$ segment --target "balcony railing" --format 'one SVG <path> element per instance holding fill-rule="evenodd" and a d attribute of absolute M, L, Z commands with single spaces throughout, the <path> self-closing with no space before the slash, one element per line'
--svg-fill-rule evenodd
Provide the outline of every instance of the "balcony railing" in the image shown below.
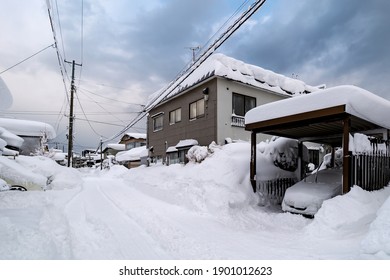
<path fill-rule="evenodd" d="M 240 127 L 245 127 L 245 118 L 241 116 L 233 115 L 232 116 L 231 126 Z"/>

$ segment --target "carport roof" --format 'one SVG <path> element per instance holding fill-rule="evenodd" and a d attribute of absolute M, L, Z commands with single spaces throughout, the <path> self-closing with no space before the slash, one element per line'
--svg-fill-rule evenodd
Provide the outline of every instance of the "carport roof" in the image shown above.
<path fill-rule="evenodd" d="M 383 133 L 383 129 L 390 129 L 390 102 L 363 89 L 353 86 L 339 86 L 313 93 L 270 103 L 257 107 L 249 111 L 245 116 L 246 130 L 297 139 L 304 141 L 311 141 L 331 144 L 332 145 L 340 144 L 343 132 L 343 120 L 349 117 L 351 121 L 350 132 L 365 132 L 368 134 L 374 134 L 373 132 Z"/>

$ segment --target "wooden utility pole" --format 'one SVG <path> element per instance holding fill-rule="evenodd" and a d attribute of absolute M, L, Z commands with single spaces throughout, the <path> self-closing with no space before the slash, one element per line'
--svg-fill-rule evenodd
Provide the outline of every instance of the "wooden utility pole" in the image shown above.
<path fill-rule="evenodd" d="M 74 116 L 73 112 L 74 100 L 74 94 L 75 90 L 74 79 L 75 65 L 82 66 L 82 64 L 79 64 L 75 63 L 75 59 L 71 62 L 65 60 L 66 63 L 72 64 L 72 75 L 71 86 L 70 107 L 69 120 L 68 147 L 68 159 L 67 164 L 68 168 L 73 166 L 73 132 Z"/>

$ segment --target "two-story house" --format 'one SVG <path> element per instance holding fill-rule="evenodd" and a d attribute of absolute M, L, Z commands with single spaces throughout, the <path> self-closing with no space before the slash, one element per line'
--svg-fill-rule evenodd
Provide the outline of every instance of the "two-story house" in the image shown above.
<path fill-rule="evenodd" d="M 221 145 L 233 141 L 241 140 L 250 141 L 250 134 L 245 130 L 244 117 L 249 110 L 257 106 L 282 99 L 291 97 L 297 94 L 307 94 L 319 88 L 306 85 L 303 81 L 287 77 L 259 67 L 245 63 L 222 54 L 213 54 L 171 93 L 154 107 L 149 113 L 147 123 L 147 146 L 149 150 L 149 155 L 153 161 L 184 162 L 186 152 L 191 146 L 196 144 L 204 146 L 208 146 L 213 141 Z M 258 140 L 264 140 L 267 136 L 258 134 Z"/>

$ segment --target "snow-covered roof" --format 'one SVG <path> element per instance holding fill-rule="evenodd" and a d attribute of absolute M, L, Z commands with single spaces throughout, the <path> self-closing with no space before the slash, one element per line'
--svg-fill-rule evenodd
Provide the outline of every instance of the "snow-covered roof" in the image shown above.
<path fill-rule="evenodd" d="M 260 88 L 272 91 L 276 93 L 290 95 L 313 92 L 319 89 L 319 87 L 309 86 L 300 80 L 288 77 L 254 65 L 244 63 L 244 62 L 227 56 L 220 53 L 215 53 L 208 58 L 172 92 L 165 99 L 169 98 L 208 78 L 212 76 L 217 76 L 222 77 Z M 151 105 L 152 103 L 161 92 L 161 90 L 151 96 L 147 106 Z M 178 83 L 171 85 L 170 89 L 172 89 Z"/>
<path fill-rule="evenodd" d="M 187 147 L 191 146 L 198 145 L 198 141 L 193 139 L 188 139 L 184 140 L 180 140 L 176 146 L 174 147 L 178 149 L 179 148 Z"/>
<path fill-rule="evenodd" d="M 171 146 L 167 148 L 166 153 L 178 152 L 176 151 L 178 151 L 176 147 L 175 146 Z"/>
<path fill-rule="evenodd" d="M 109 143 L 108 145 L 107 143 L 107 148 L 110 148 L 117 151 L 124 151 L 125 149 L 125 144 L 121 144 Z"/>
<path fill-rule="evenodd" d="M 1 99 L 0 105 L 0 109 L 4 109 L 8 108 L 12 105 L 13 99 L 11 93 L 2 78 L 0 76 L 0 101 Z"/>
<path fill-rule="evenodd" d="M 250 124 L 269 120 L 313 111 L 337 106 L 341 105 L 345 105 L 345 112 L 349 114 L 370 122 L 383 128 L 390 129 L 390 101 L 376 95 L 368 91 L 358 87 L 349 85 L 344 85 L 330 88 L 309 94 L 265 104 L 257 107 L 249 111 L 245 116 L 245 124 Z"/>
<path fill-rule="evenodd" d="M 21 147 L 24 141 L 24 139 L 16 135 L 5 129 L 1 127 L 0 128 L 0 139 L 2 139 L 6 142 L 8 146 L 11 146 L 19 148 Z"/>
<path fill-rule="evenodd" d="M 126 133 L 126 135 L 132 138 L 137 139 L 146 139 L 147 135 L 144 133 Z"/>
<path fill-rule="evenodd" d="M 35 121 L 4 118 L 0 118 L 0 126 L 15 134 L 19 136 L 35 136 L 40 137 L 44 133 L 46 133 L 48 139 L 52 139 L 56 137 L 56 133 L 53 127 L 46 123 Z"/>
<path fill-rule="evenodd" d="M 115 157 L 118 162 L 133 161 L 135 161 L 140 160 L 141 156 L 143 156 L 147 150 L 146 146 L 142 146 L 140 147 L 132 148 L 132 149 L 125 151 L 119 152 Z"/>

